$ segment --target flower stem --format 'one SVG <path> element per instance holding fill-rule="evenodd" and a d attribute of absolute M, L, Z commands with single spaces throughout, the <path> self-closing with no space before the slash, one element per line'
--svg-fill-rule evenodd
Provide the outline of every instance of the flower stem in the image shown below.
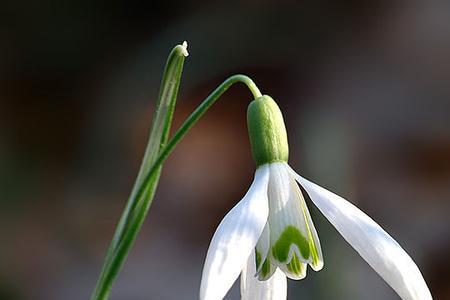
<path fill-rule="evenodd" d="M 232 85 L 239 82 L 244 83 L 251 91 L 255 99 L 262 96 L 262 95 L 254 82 L 247 76 L 238 74 L 232 76 L 227 79 L 212 92 L 197 108 L 186 120 L 180 127 L 159 154 L 154 164 L 145 178 L 143 179 L 141 187 L 136 194 L 138 196 L 144 193 L 146 184 L 157 170 L 161 166 L 177 145 L 186 134 L 204 114 L 220 97 Z"/>

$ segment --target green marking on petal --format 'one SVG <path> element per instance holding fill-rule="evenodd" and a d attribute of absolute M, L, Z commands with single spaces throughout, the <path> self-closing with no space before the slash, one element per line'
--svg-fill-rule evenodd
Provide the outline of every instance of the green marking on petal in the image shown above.
<path fill-rule="evenodd" d="M 294 274 L 298 276 L 301 274 L 302 270 L 302 264 L 296 254 L 294 254 L 292 259 L 290 263 L 287 264 L 287 269 Z"/>
<path fill-rule="evenodd" d="M 312 264 L 314 265 L 318 265 L 319 261 L 319 258 L 317 249 L 315 244 L 313 240 L 311 238 L 309 246 L 311 251 L 312 260 Z"/>
<path fill-rule="evenodd" d="M 255 256 L 256 270 L 259 270 L 261 262 L 261 255 L 255 248 Z"/>
<path fill-rule="evenodd" d="M 259 280 L 266 280 L 271 277 L 268 275 L 271 275 L 271 266 L 268 256 L 264 261 L 264 262 L 261 261 L 262 257 L 260 253 L 255 248 L 255 258 L 256 268 Z"/>
<path fill-rule="evenodd" d="M 269 261 L 269 259 L 266 259 L 263 264 L 261 268 L 260 273 L 261 278 L 266 278 L 270 273 L 271 269 L 271 265 Z"/>
<path fill-rule="evenodd" d="M 294 243 L 298 248 L 303 258 L 308 259 L 310 255 L 310 245 L 307 240 L 300 232 L 296 227 L 291 225 L 287 226 L 280 236 L 279 238 L 272 248 L 272 254 L 274 258 L 280 262 L 287 262 L 289 254 L 290 246 Z"/>

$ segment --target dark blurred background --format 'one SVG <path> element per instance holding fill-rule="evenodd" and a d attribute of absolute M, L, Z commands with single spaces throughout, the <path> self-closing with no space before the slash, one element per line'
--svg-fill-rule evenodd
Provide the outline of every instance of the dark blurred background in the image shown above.
<path fill-rule="evenodd" d="M 0 18 L 0 299 L 89 299 L 116 223 L 135 179 L 145 147 L 165 59 L 173 46 L 187 39 L 190 55 L 186 61 L 173 128 L 177 127 L 210 92 L 230 74 L 243 73 L 251 76 L 263 91 L 277 100 L 284 113 L 290 141 L 290 164 L 300 173 L 356 203 L 395 237 L 420 267 L 435 299 L 450 299 L 450 1 L 441 0 L 383 1 L 172 1 L 1 1 Z M 251 182 L 254 171 L 247 134 L 245 115 L 251 95 L 243 86 L 235 86 L 214 106 L 186 137 L 166 163 L 152 209 L 123 269 L 113 288 L 111 299 L 197 299 L 203 261 L 211 236 L 223 216 L 244 194 Z M 345 242 L 312 204 L 308 203 L 321 239 L 325 261 L 325 268 L 317 273 L 309 269 L 306 280 L 289 282 L 289 299 L 400 299 Z M 227 299 L 239 299 L 236 285 Z"/>

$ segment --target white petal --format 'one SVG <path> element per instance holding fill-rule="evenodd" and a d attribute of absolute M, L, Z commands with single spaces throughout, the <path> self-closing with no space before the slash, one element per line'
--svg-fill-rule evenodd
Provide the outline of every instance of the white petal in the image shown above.
<path fill-rule="evenodd" d="M 241 300 L 285 300 L 287 297 L 287 282 L 286 277 L 283 272 L 279 269 L 276 270 L 272 277 L 265 281 L 259 281 L 254 275 L 256 270 L 255 267 L 255 257 L 253 251 L 252 254 L 249 258 L 246 266 L 242 272 L 241 277 Z"/>
<path fill-rule="evenodd" d="M 305 219 L 307 223 L 309 238 L 311 255 L 309 263 L 314 271 L 320 271 L 324 266 L 322 250 L 321 247 L 317 232 L 314 225 L 305 201 L 302 195 L 301 200 L 302 209 Z M 301 193 L 300 191 L 299 189 L 299 193 Z"/>
<path fill-rule="evenodd" d="M 268 216 L 268 207 L 267 190 L 269 174 L 268 166 L 261 166 L 256 171 L 254 180 L 250 188 L 244 197 L 224 218 L 219 225 L 213 237 L 209 247 L 203 270 L 200 292 L 200 300 L 215 300 L 222 299 L 235 281 L 246 264 L 248 258 L 251 254 L 262 232 Z"/>
<path fill-rule="evenodd" d="M 312 200 L 319 209 L 344 238 L 360 255 L 398 294 L 403 300 L 431 300 L 432 297 L 420 271 L 414 262 L 396 241 L 368 216 L 351 203 L 339 196 L 305 179 L 297 174 L 291 169 L 292 173 L 307 192 Z"/>
<path fill-rule="evenodd" d="M 269 220 L 271 244 L 271 262 L 281 268 L 289 278 L 299 280 L 306 276 L 306 263 L 313 265 L 315 270 L 320 270 L 323 265 L 322 255 L 319 242 L 318 237 L 299 187 L 290 173 L 290 169 L 286 163 L 272 163 L 270 166 L 270 175 L 268 191 L 269 197 Z"/>
<path fill-rule="evenodd" d="M 302 235 L 304 243 L 303 247 L 304 251 L 303 252 L 309 251 L 307 240 L 306 226 L 301 207 L 300 201 L 298 201 L 297 195 L 291 191 L 291 186 L 290 177 L 288 171 L 283 163 L 272 163 L 270 166 L 270 175 L 268 191 L 269 197 L 269 205 L 270 209 L 269 214 L 269 219 L 271 243 L 272 247 L 275 245 L 287 227 L 295 227 Z M 299 246 L 294 243 L 286 245 L 290 247 L 288 253 L 283 253 L 282 259 L 279 263 L 289 263 L 294 253 L 301 257 Z"/>
<path fill-rule="evenodd" d="M 309 263 L 314 271 L 320 271 L 323 267 L 324 263 L 323 262 L 323 258 L 322 251 L 320 243 L 317 232 L 313 223 L 307 206 L 302 193 L 295 180 L 292 176 L 291 179 L 291 184 L 294 186 L 291 188 L 291 192 L 297 194 L 297 197 L 299 200 L 304 218 L 307 231 L 311 254 L 310 258 Z M 290 170 L 289 165 L 285 164 L 289 172 Z"/>

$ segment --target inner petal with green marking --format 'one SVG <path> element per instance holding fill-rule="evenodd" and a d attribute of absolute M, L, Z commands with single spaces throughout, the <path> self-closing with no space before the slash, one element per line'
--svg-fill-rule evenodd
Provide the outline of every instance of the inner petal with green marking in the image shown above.
<path fill-rule="evenodd" d="M 264 261 L 260 258 L 258 273 L 258 278 L 267 278 L 266 274 L 270 274 L 274 267 L 278 267 L 291 279 L 301 279 L 305 277 L 308 263 L 315 271 L 320 270 L 323 266 L 322 254 L 319 240 L 304 199 L 300 189 L 288 171 L 285 163 L 272 163 L 270 166 L 270 175 L 268 191 L 269 201 L 269 205 L 268 230 L 270 238 L 270 245 L 266 255 L 267 257 Z"/>
<path fill-rule="evenodd" d="M 306 275 L 306 261 L 308 261 L 310 256 L 310 248 L 307 240 L 295 226 L 287 226 L 277 241 L 271 248 L 271 254 L 275 264 L 279 266 L 286 274 L 290 279 L 303 279 Z"/>
<path fill-rule="evenodd" d="M 256 266 L 258 279 L 262 281 L 267 280 L 270 278 L 275 271 L 276 270 L 276 266 L 275 266 L 270 263 L 270 259 L 268 256 L 262 263 L 262 258 L 260 253 L 255 248 L 255 252 Z"/>

